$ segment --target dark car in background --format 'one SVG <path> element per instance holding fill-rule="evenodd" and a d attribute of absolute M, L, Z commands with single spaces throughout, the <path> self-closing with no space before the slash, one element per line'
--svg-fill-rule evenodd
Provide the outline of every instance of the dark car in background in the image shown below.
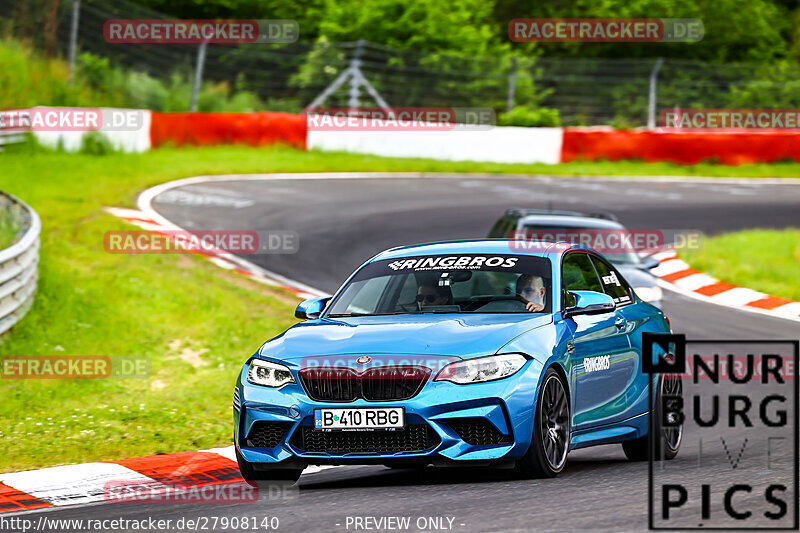
<path fill-rule="evenodd" d="M 622 236 L 630 235 L 628 231 L 611 213 L 585 213 L 561 210 L 525 209 L 508 209 L 494 225 L 488 234 L 488 238 L 501 238 L 542 240 L 543 234 L 550 238 L 554 235 L 565 234 L 568 240 L 584 237 L 594 240 L 598 238 L 608 240 L 610 236 L 616 237 L 615 243 Z M 652 257 L 642 258 L 636 250 L 621 246 L 616 248 L 612 246 L 605 249 L 595 248 L 614 265 L 633 288 L 640 299 L 661 308 L 662 291 L 650 270 L 660 263 Z"/>

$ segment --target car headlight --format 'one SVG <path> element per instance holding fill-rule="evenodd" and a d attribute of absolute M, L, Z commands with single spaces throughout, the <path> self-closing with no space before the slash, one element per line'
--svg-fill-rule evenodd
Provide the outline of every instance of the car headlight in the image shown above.
<path fill-rule="evenodd" d="M 283 365 L 257 359 L 253 359 L 250 364 L 247 377 L 248 382 L 252 384 L 276 388 L 288 383 L 296 383 L 290 369 Z"/>
<path fill-rule="evenodd" d="M 662 299 L 662 289 L 657 286 L 647 287 L 641 286 L 643 287 L 635 287 L 634 289 L 635 293 L 639 296 L 639 298 L 646 302 L 658 301 Z"/>
<path fill-rule="evenodd" d="M 447 365 L 439 372 L 434 381 L 448 381 L 459 384 L 465 384 L 492 381 L 505 378 L 514 374 L 522 368 L 527 360 L 522 354 L 512 353 L 478 358 L 458 362 Z"/>

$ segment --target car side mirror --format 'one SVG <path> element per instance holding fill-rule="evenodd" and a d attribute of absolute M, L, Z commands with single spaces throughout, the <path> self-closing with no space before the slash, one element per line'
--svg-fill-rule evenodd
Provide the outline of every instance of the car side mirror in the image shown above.
<path fill-rule="evenodd" d="M 616 306 L 613 298 L 606 294 L 593 291 L 581 291 L 575 290 L 568 293 L 573 296 L 575 302 L 573 306 L 565 308 L 562 312 L 562 316 L 566 318 L 579 315 L 590 315 L 606 313 L 614 310 Z"/>
<path fill-rule="evenodd" d="M 302 320 L 319 318 L 320 315 L 332 297 L 321 297 L 306 300 L 300 303 L 295 310 L 295 317 Z"/>
<path fill-rule="evenodd" d="M 640 266 L 642 269 L 647 270 L 652 269 L 660 265 L 660 261 L 653 256 L 649 256 L 641 260 Z"/>

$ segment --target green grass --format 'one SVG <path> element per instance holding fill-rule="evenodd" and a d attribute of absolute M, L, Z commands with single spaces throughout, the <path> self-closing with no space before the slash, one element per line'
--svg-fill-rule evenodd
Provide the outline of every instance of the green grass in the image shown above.
<path fill-rule="evenodd" d="M 298 151 L 285 148 L 230 147 L 162 149 L 143 154 L 112 154 L 97 156 L 12 148 L 2 155 L 1 189 L 16 195 L 39 211 L 43 224 L 39 290 L 34 306 L 25 319 L 0 341 L 1 355 L 131 355 L 151 358 L 154 373 L 148 379 L 84 380 L 0 380 L 0 438 L 3 444 L 0 472 L 69 463 L 106 460 L 227 445 L 231 436 L 231 392 L 240 365 L 261 343 L 293 323 L 294 296 L 259 285 L 194 256 L 106 254 L 103 250 L 103 234 L 110 230 L 135 229 L 103 211 L 103 206 L 133 206 L 138 192 L 158 183 L 194 175 L 269 172 L 396 171 L 580 174 L 679 174 L 770 176 L 800 175 L 797 165 L 757 165 L 742 167 L 648 165 L 641 163 L 576 163 L 558 166 L 457 163 Z M 187 363 L 197 351 L 203 366 Z"/>
<path fill-rule="evenodd" d="M 701 250 L 689 252 L 684 250 L 679 251 L 679 255 L 694 268 L 711 275 L 721 281 L 735 285 L 749 288 L 775 296 L 800 301 L 800 229 L 787 229 L 785 230 L 750 230 L 727 234 L 706 239 Z"/>

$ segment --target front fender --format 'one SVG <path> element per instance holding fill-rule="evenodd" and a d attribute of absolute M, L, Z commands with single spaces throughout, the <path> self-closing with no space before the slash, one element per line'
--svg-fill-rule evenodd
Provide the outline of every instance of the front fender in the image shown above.
<path fill-rule="evenodd" d="M 527 354 L 537 362 L 537 366 L 541 369 L 539 374 L 532 405 L 535 405 L 546 370 L 551 366 L 555 365 L 561 372 L 569 392 L 570 406 L 575 404 L 574 392 L 567 376 L 571 375 L 571 362 L 568 351 L 568 343 L 572 338 L 576 328 L 576 323 L 572 319 L 561 320 L 560 315 L 556 315 L 554 321 L 546 325 L 527 332 L 515 338 L 500 349 L 497 353 L 505 353 L 518 352 Z"/>
<path fill-rule="evenodd" d="M 567 376 L 569 373 L 569 362 L 567 342 L 571 339 L 575 329 L 575 323 L 571 320 L 555 321 L 524 333 L 513 339 L 499 349 L 496 353 L 507 353 L 520 352 L 528 355 L 537 361 L 545 369 L 554 363 L 558 363 Z"/>

